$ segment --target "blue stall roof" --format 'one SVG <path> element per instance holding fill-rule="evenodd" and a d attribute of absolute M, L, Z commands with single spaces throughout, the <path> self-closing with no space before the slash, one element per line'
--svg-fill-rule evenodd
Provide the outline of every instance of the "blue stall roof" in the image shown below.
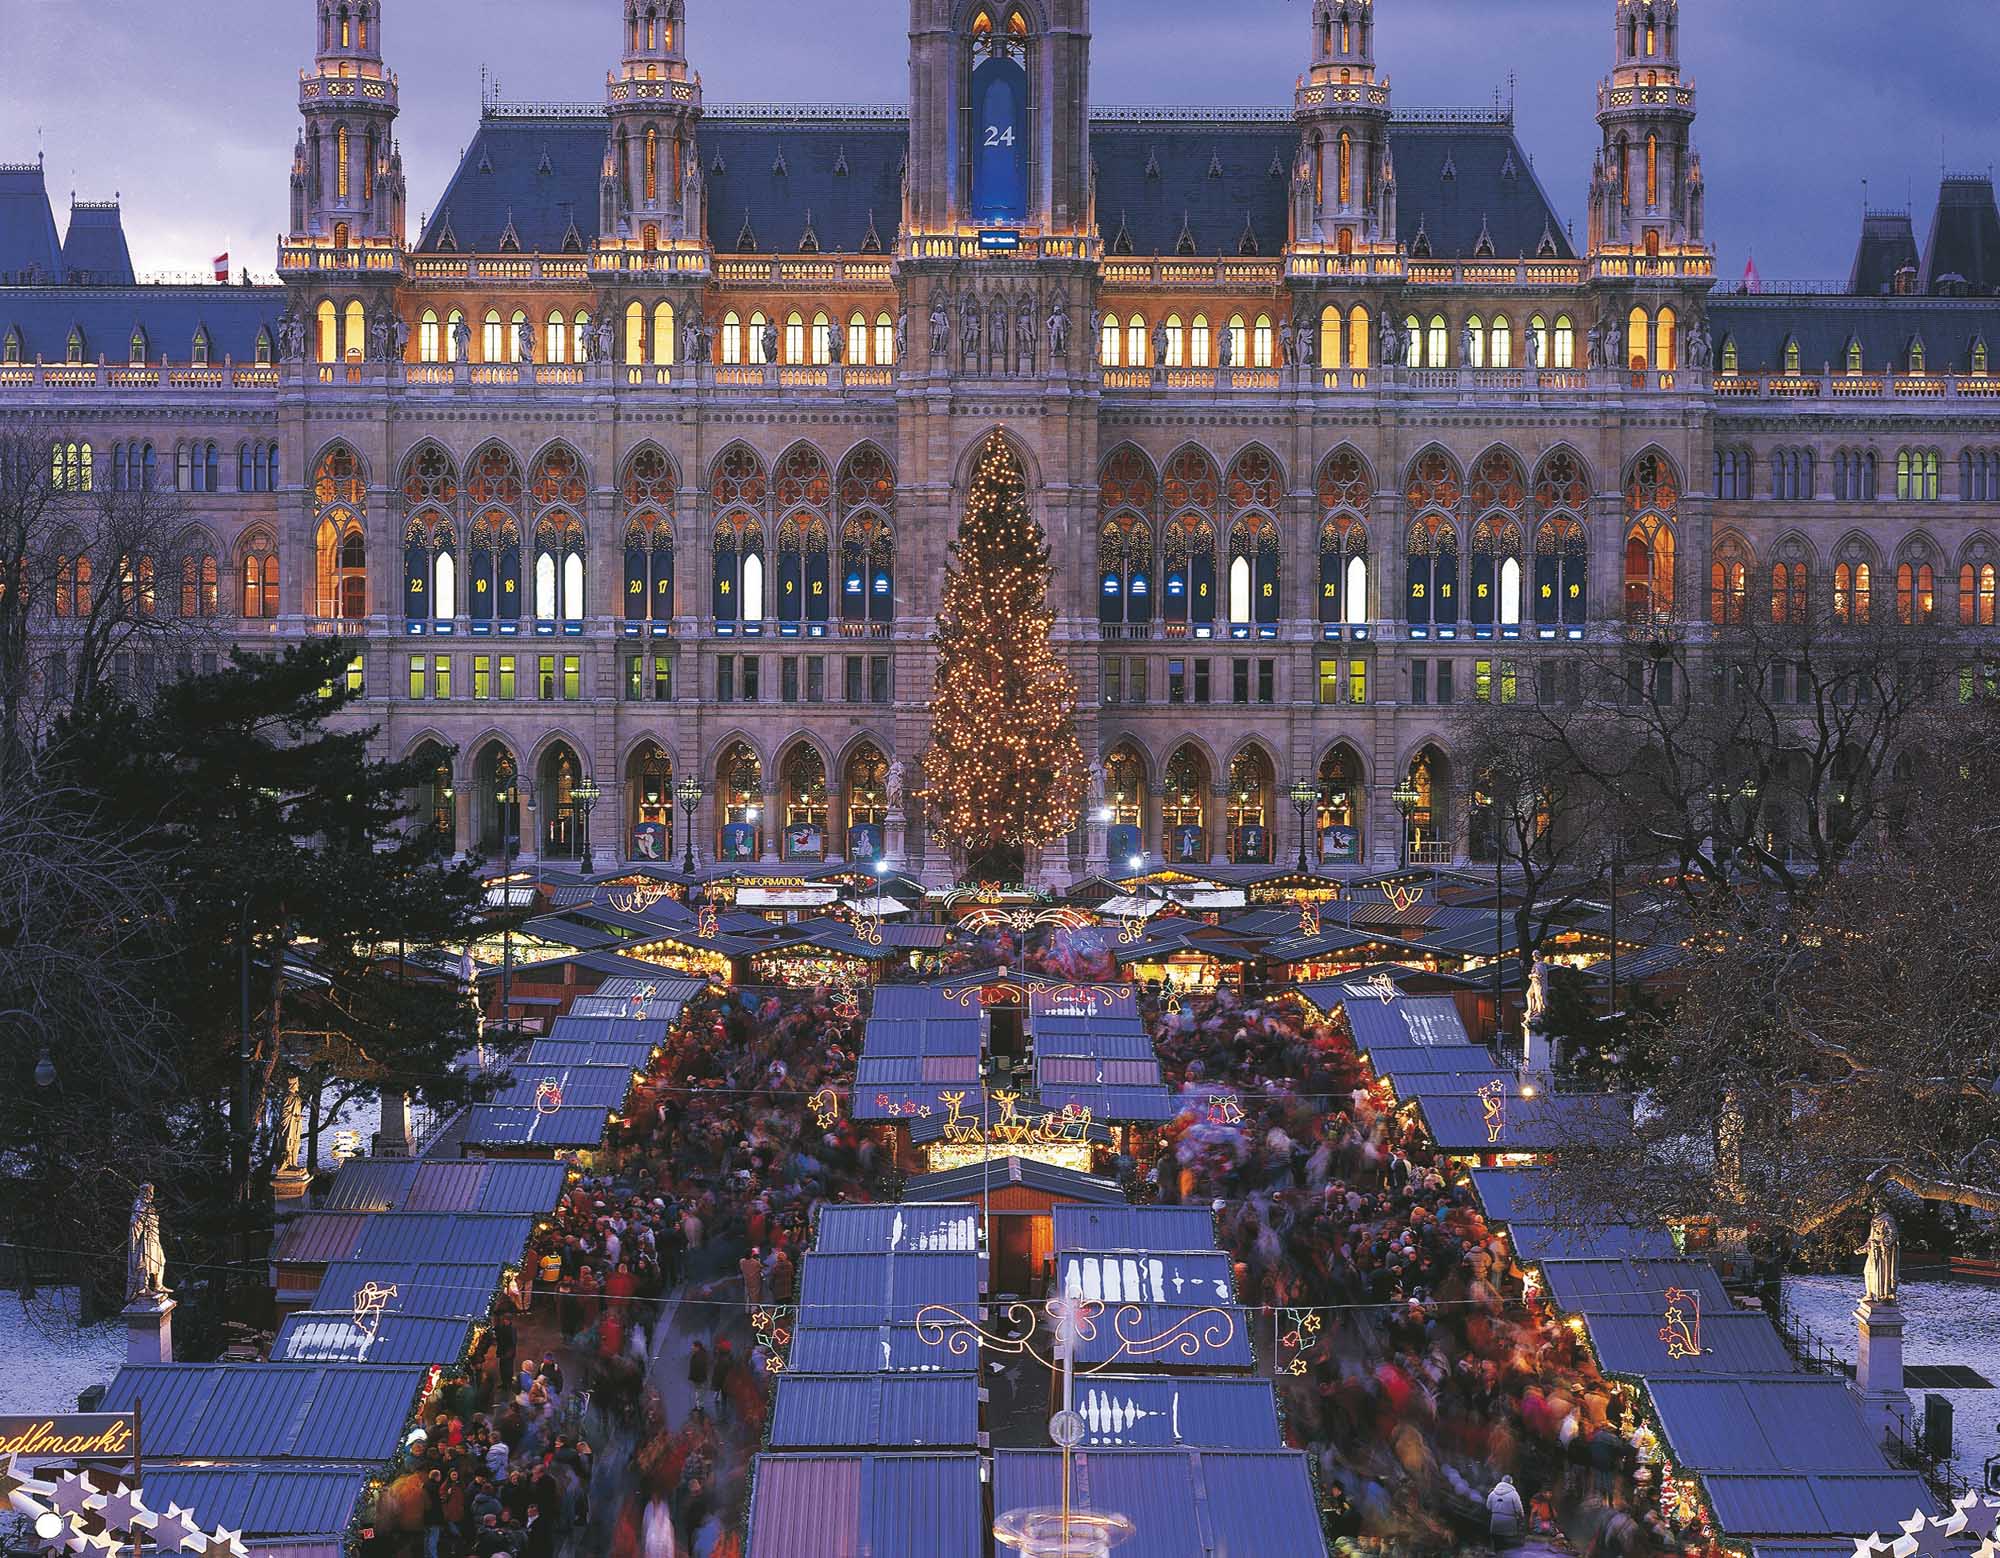
<path fill-rule="evenodd" d="M 855 1119 L 883 1119 L 911 1113 L 913 1105 L 942 1113 L 940 1090 L 973 1090 L 979 1086 L 978 1063 L 981 1047 L 978 1006 L 961 1004 L 946 991 L 931 987 L 889 986 L 876 990 L 857 1065 L 852 1108 Z"/>
<path fill-rule="evenodd" d="M 1481 1089 L 1497 1084 L 1504 1088 L 1517 1086 L 1518 1078 L 1515 1074 L 1487 1066 L 1479 1070 L 1413 1071 L 1397 1067 L 1382 1068 L 1377 1072 L 1391 1087 L 1398 1103 L 1427 1098 L 1478 1098 Z"/>
<path fill-rule="evenodd" d="M 1504 1095 L 1502 1112 L 1497 1120 L 1487 1113 L 1486 1099 L 1454 1095 L 1421 1097 L 1415 1101 L 1432 1139 L 1441 1152 L 1468 1154 L 1553 1152 L 1583 1136 L 1629 1128 L 1629 1104 L 1608 1095 L 1556 1095 L 1539 1093 L 1533 1098 L 1521 1097 L 1517 1088 Z"/>
<path fill-rule="evenodd" d="M 557 1162 L 464 1161 L 424 1163 L 399 1209 L 409 1211 L 476 1212 L 544 1215 L 554 1209 L 563 1194 L 568 1169 Z"/>
<path fill-rule="evenodd" d="M 1672 1239 L 1664 1229 L 1650 1229 L 1621 1225 L 1607 1225 L 1580 1232 L 1549 1223 L 1507 1222 L 1504 1227 L 1520 1261 L 1530 1265 L 1553 1261 L 1610 1260 L 1629 1258 L 1667 1260 L 1678 1254 Z"/>
<path fill-rule="evenodd" d="M 1486 1218 L 1498 1223 L 1547 1221 L 1561 1203 L 1550 1188 L 1551 1174 L 1544 1168 L 1482 1169 L 1472 1171 L 1471 1178 Z"/>
<path fill-rule="evenodd" d="M 1300 1452 L 1173 1450 L 1082 1450 L 1073 1457 L 1071 1484 L 1072 1508 L 1125 1514 L 1136 1523 L 1135 1536 L 1117 1549 L 1120 1558 L 1215 1558 L 1270 1554 L 1294 1558 L 1324 1558 L 1326 1548 L 1306 1459 Z M 1049 1508 L 1061 1504 L 1062 1458 L 1056 1451 L 998 1451 L 994 1457 L 994 1509 Z"/>
<path fill-rule="evenodd" d="M 944 1341 L 926 1341 L 912 1325 L 820 1326 L 806 1319 L 796 1329 L 788 1366 L 793 1371 L 819 1375 L 926 1374 L 973 1375 L 978 1362 L 978 1348 L 964 1327 L 946 1326 Z M 964 1332 L 969 1342 L 962 1352 L 954 1352 L 948 1342 L 950 1336 Z"/>
<path fill-rule="evenodd" d="M 753 1474 L 747 1558 L 937 1558 L 981 1558 L 985 1551 L 985 1507 L 978 1454 L 824 1455 L 766 1454 L 756 1457 Z"/>
<path fill-rule="evenodd" d="M 358 1469 L 247 1466 L 215 1467 L 147 1466 L 144 1485 L 149 1507 L 164 1510 L 175 1505 L 189 1510 L 210 1531 L 219 1526 L 247 1537 L 331 1537 L 344 1543 L 352 1513 L 371 1472 Z"/>
<path fill-rule="evenodd" d="M 1237 1301 L 1230 1258 L 1221 1252 L 1170 1252 L 1155 1254 L 1140 1252 L 1063 1252 L 1058 1258 L 1058 1276 L 1064 1292 L 1110 1306 L 1126 1303 L 1186 1305 L 1232 1304 Z"/>
<path fill-rule="evenodd" d="M 974 1449 L 979 1443 L 979 1383 L 973 1375 L 886 1374 L 872 1377 L 848 1375 L 811 1376 L 789 1371 L 780 1377 L 772 1409 L 769 1443 L 773 1449 Z"/>
<path fill-rule="evenodd" d="M 1701 1260 L 1606 1260 L 1545 1261 L 1541 1268 L 1542 1279 L 1553 1303 L 1562 1311 L 1589 1316 L 1623 1314 L 1658 1317 L 1663 1311 L 1666 1291 L 1677 1288 L 1698 1293 L 1705 1314 L 1728 1314 L 1733 1303 L 1711 1264 Z"/>
<path fill-rule="evenodd" d="M 1097 1317 L 1092 1336 L 1078 1340 L 1076 1352 L 1079 1365 L 1114 1364 L 1125 1369 L 1217 1370 L 1250 1368 L 1255 1364 L 1247 1315 L 1233 1304 L 1196 1301 L 1182 1303 L 1111 1305 Z M 1129 1344 L 1141 1344 L 1144 1350 L 1136 1354 L 1127 1350 Z"/>
<path fill-rule="evenodd" d="M 543 1110 L 482 1104 L 472 1108 L 463 1140 L 469 1146 L 491 1147 L 592 1148 L 602 1141 L 610 1113 L 604 1108 L 584 1106 Z"/>
<path fill-rule="evenodd" d="M 971 1252 L 941 1254 L 813 1253 L 805 1255 L 798 1298 L 801 1325 L 912 1324 L 925 1305 L 945 1305 L 971 1318 L 978 1303 L 978 1260 Z"/>
<path fill-rule="evenodd" d="M 391 1212 L 373 1217 L 353 1252 L 353 1259 L 391 1261 L 426 1260 L 450 1263 L 519 1265 L 536 1220 L 526 1214 Z"/>
<path fill-rule="evenodd" d="M 906 1202 L 900 1205 L 854 1205 L 824 1204 L 819 1212 L 815 1250 L 820 1253 L 935 1253 L 977 1251 L 979 1215 L 965 1204 L 924 1205 Z"/>
<path fill-rule="evenodd" d="M 643 1020 L 621 1016 L 578 1016 L 573 1013 L 554 1019 L 546 1038 L 536 1043 L 573 1042 L 658 1045 L 667 1041 L 673 1026 L 673 1016 L 658 1012 L 656 1007 Z"/>
<path fill-rule="evenodd" d="M 1439 996 L 1401 997 L 1385 1002 L 1371 994 L 1349 995 L 1342 1002 L 1357 1051 L 1364 1054 L 1428 1047 L 1462 1048 L 1478 1052 L 1485 1048 L 1472 1042 L 1453 998 Z"/>
<path fill-rule="evenodd" d="M 411 1262 L 385 1260 L 348 1260 L 328 1265 L 312 1306 L 315 1311 L 352 1312 L 363 1289 L 371 1282 L 381 1289 L 395 1289 L 386 1301 L 385 1313 L 438 1318 L 485 1319 L 504 1276 L 501 1263 Z"/>
<path fill-rule="evenodd" d="M 1762 1315 L 1734 1311 L 1702 1312 L 1699 1356 L 1672 1356 L 1664 1338 L 1664 1300 L 1660 1310 L 1650 1314 L 1603 1314 L 1585 1318 L 1590 1340 L 1605 1373 L 1648 1379 L 1706 1376 L 1783 1375 L 1798 1368 L 1770 1321 Z"/>
<path fill-rule="evenodd" d="M 435 1318 L 384 1313 L 371 1327 L 357 1326 L 350 1312 L 296 1311 L 284 1319 L 269 1354 L 272 1362 L 317 1363 L 367 1363 L 387 1365 L 456 1364 L 464 1353 L 474 1321 L 466 1318 Z"/>
<path fill-rule="evenodd" d="M 1057 1206 L 1052 1209 L 1053 1247 L 1056 1251 L 1207 1251 L 1217 1248 L 1213 1212 L 1207 1207 L 1114 1206 Z"/>
<path fill-rule="evenodd" d="M 635 1082 L 632 1069 L 606 1066 L 538 1066 L 520 1063 L 509 1067 L 514 1079 L 488 1102 L 498 1108 L 535 1108 L 590 1107 L 602 1112 L 621 1109 Z"/>
<path fill-rule="evenodd" d="M 419 1166 L 413 1159 L 355 1159 L 347 1162 L 338 1170 L 318 1204 L 320 1210 L 374 1212 L 385 1211 L 399 1205 L 415 1177 Z"/>
<path fill-rule="evenodd" d="M 1884 1472 L 1830 1476 L 1706 1475 L 1699 1479 L 1712 1505 L 1721 1533 L 1729 1537 L 1784 1536 L 1846 1537 L 1849 1543 L 1839 1551 L 1852 1558 L 1855 1538 L 1877 1531 L 1896 1532 L 1914 1513 L 1937 1514 L 1938 1507 L 1925 1482 L 1914 1472 Z"/>
<path fill-rule="evenodd" d="M 127 1365 L 111 1380 L 102 1409 L 107 1412 L 130 1412 L 135 1401 L 141 1402 L 147 1458 L 203 1460 L 303 1460 L 337 1462 L 380 1462 L 396 1454 L 427 1373 L 422 1367 L 331 1366 L 268 1363 Z"/>
<path fill-rule="evenodd" d="M 542 1038 L 531 1046 L 524 1065 L 531 1067 L 550 1066 L 608 1066 L 644 1071 L 651 1065 L 655 1046 L 645 1042 L 628 1042 L 611 1039 L 593 1040 L 574 1038 Z"/>
<path fill-rule="evenodd" d="M 984 1163 L 975 1163 L 907 1180 L 904 1193 L 917 1200 L 983 1200 L 989 1188 L 1000 1189 L 1012 1185 L 1039 1191 L 1059 1200 L 1118 1206 L 1129 1204 L 1123 1189 L 1114 1182 L 1029 1158 L 996 1156 Z"/>
<path fill-rule="evenodd" d="M 1255 1378 L 1146 1376 L 1099 1374 L 1077 1382 L 1074 1407 L 1086 1424 L 1086 1448 L 1161 1448 L 1177 1446 L 1269 1450 L 1282 1448 L 1274 1390 L 1271 1382 Z"/>
<path fill-rule="evenodd" d="M 298 1216 L 283 1224 L 275 1239 L 270 1259 L 275 1265 L 312 1265 L 350 1258 L 369 1223 L 379 1214 L 368 1211 L 311 1211 Z"/>
<path fill-rule="evenodd" d="M 1142 1062 L 1040 1061 L 1037 1070 L 1037 1094 L 1043 1110 L 1057 1112 L 1070 1108 L 1089 1110 L 1093 1122 L 1162 1122 L 1174 1119 L 1188 1104 L 1161 1085 L 1100 1085 L 1086 1079 L 1064 1080 L 1065 1075 L 1078 1066 L 1105 1076 L 1106 1083 L 1116 1083 L 1114 1074 L 1129 1068 L 1140 1071 Z M 1145 1062 L 1143 1069 L 1158 1077 L 1157 1063 Z"/>
<path fill-rule="evenodd" d="M 1815 1475 L 1886 1471 L 1888 1466 L 1844 1381 L 1817 1375 L 1796 1375 L 1731 1380 L 1679 1379 L 1652 1381 L 1648 1386 L 1663 1434 L 1677 1464 L 1689 1471 L 1725 1473 L 1803 1473 Z"/>
<path fill-rule="evenodd" d="M 1491 1051 L 1482 1044 L 1440 1047 L 1378 1050 L 1372 1058 L 1371 1065 L 1378 1076 L 1397 1079 L 1399 1086 L 1403 1078 L 1418 1078 L 1428 1075 L 1447 1075 L 1498 1070 Z"/>

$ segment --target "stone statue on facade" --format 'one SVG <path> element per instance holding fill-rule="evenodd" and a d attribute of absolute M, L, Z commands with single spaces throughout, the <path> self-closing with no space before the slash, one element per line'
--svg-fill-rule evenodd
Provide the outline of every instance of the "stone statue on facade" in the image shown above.
<path fill-rule="evenodd" d="M 1615 371 L 1622 371 L 1624 366 L 1623 349 L 1624 339 L 1621 327 L 1614 318 L 1605 324 L 1604 345 L 1605 355 L 1608 366 Z"/>
<path fill-rule="evenodd" d="M 162 1299 L 167 1295 L 164 1280 L 165 1263 L 158 1210 L 155 1201 L 155 1187 L 150 1183 L 143 1183 L 132 1206 L 128 1235 L 127 1278 L 126 1298 L 128 1302 Z"/>
<path fill-rule="evenodd" d="M 1388 311 L 1384 310 L 1381 316 L 1378 346 L 1379 365 L 1386 368 L 1401 365 L 1407 349 L 1401 326 Z"/>
<path fill-rule="evenodd" d="M 1531 327 L 1526 333 L 1525 346 L 1526 366 L 1532 371 L 1540 371 L 1543 366 L 1542 359 L 1542 332 Z"/>
<path fill-rule="evenodd" d="M 700 361 L 700 324 L 697 317 L 691 311 L 683 320 L 681 328 L 681 349 L 683 361 L 692 367 Z"/>
<path fill-rule="evenodd" d="M 775 322 L 767 321 L 763 328 L 762 335 L 763 361 L 768 364 L 776 364 L 779 360 L 779 330 Z"/>
<path fill-rule="evenodd" d="M 369 350 L 371 360 L 381 362 L 388 361 L 391 331 L 388 319 L 378 314 L 371 323 L 369 329 Z"/>
<path fill-rule="evenodd" d="M 1071 319 L 1060 296 L 1055 299 L 1047 324 L 1052 359 L 1066 361 L 1069 349 L 1071 328 Z"/>
<path fill-rule="evenodd" d="M 299 1170 L 303 1130 L 304 1100 L 298 1076 L 287 1075 L 284 1092 L 277 1104 L 274 1141 L 274 1168 L 280 1172 Z"/>
<path fill-rule="evenodd" d="M 391 360 L 400 362 L 406 359 L 410 332 L 408 324 L 400 314 L 392 314 L 390 320 Z"/>
<path fill-rule="evenodd" d="M 1036 313 L 1032 297 L 1023 297 L 1019 304 L 1016 328 L 1022 373 L 1030 373 L 1034 371 L 1037 331 Z"/>
<path fill-rule="evenodd" d="M 895 358 L 898 363 L 902 362 L 906 356 L 909 318 L 907 306 L 903 306 L 899 311 L 895 322 L 894 345 Z"/>
<path fill-rule="evenodd" d="M 886 793 L 889 806 L 893 809 L 901 809 L 905 800 L 905 764 L 899 759 L 890 763 L 886 778 Z"/>
<path fill-rule="evenodd" d="M 1226 324 L 1219 330 L 1217 345 L 1217 361 L 1219 369 L 1228 370 L 1235 366 L 1235 352 L 1236 332 Z"/>
<path fill-rule="evenodd" d="M 1587 366 L 1592 370 L 1602 370 L 1606 365 L 1606 359 L 1604 333 L 1600 326 L 1593 324 L 1587 333 Z"/>
<path fill-rule="evenodd" d="M 970 358 L 979 352 L 981 339 L 981 317 L 979 309 L 971 295 L 967 294 L 961 302 L 960 319 L 960 333 L 963 348 Z"/>
<path fill-rule="evenodd" d="M 841 366 L 844 360 L 846 345 L 845 331 L 838 322 L 830 322 L 827 328 L 827 359 L 830 365 Z"/>
<path fill-rule="evenodd" d="M 595 328 L 592 356 L 594 361 L 611 362 L 614 354 L 615 330 L 613 323 L 608 317 L 600 320 Z"/>
<path fill-rule="evenodd" d="M 471 326 L 461 317 L 450 325 L 453 361 L 469 364 L 471 355 L 472 335 Z"/>
<path fill-rule="evenodd" d="M 1698 317 L 1688 339 L 1687 348 L 1689 365 L 1699 371 L 1706 371 L 1712 366 L 1713 356 L 1712 338 L 1705 317 Z"/>
<path fill-rule="evenodd" d="M 951 326 L 949 313 L 942 295 L 934 298 L 930 315 L 929 328 L 930 352 L 934 358 L 941 358 L 949 351 Z"/>
<path fill-rule="evenodd" d="M 517 360 L 523 364 L 533 364 L 535 357 L 535 334 L 533 324 L 524 318 L 516 327 L 516 350 Z"/>
<path fill-rule="evenodd" d="M 1462 327 L 1460 339 L 1460 368 L 1469 369 L 1475 366 L 1478 344 L 1477 333 L 1468 320 Z"/>
<path fill-rule="evenodd" d="M 1865 1252 L 1864 1277 L 1866 1302 L 1877 1305 L 1891 1305 L 1896 1302 L 1899 1283 L 1900 1251 L 1900 1230 L 1893 1216 L 1885 1208 L 1877 1212 L 1872 1222 Z"/>
<path fill-rule="evenodd" d="M 1163 368 L 1167 366 L 1170 353 L 1170 338 L 1167 326 L 1163 320 L 1155 325 L 1152 338 L 1153 362 L 1155 367 Z"/>

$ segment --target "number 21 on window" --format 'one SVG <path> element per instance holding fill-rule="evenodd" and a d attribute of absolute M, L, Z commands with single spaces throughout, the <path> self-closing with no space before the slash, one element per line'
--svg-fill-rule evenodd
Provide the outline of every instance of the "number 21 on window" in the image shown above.
<path fill-rule="evenodd" d="M 984 145 L 988 147 L 1001 146 L 1013 146 L 1016 140 L 1014 128 L 1010 125 L 1005 127 L 990 125 L 985 128 Z"/>

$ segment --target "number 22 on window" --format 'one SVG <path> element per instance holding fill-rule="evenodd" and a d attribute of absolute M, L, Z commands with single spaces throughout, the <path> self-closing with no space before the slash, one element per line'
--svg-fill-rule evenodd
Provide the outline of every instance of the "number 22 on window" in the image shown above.
<path fill-rule="evenodd" d="M 1005 127 L 990 125 L 985 128 L 984 145 L 988 147 L 999 146 L 1013 146 L 1015 142 L 1015 131 L 1011 125 Z"/>

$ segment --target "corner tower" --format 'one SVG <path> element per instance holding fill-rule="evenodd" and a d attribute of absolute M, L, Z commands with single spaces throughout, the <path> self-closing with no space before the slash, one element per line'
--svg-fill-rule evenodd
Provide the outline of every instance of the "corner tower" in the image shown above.
<path fill-rule="evenodd" d="M 1375 70 L 1375 0 L 1314 0 L 1312 65 L 1296 86 L 1295 115 L 1301 131 L 1301 150 L 1293 188 L 1292 238 L 1295 245 L 1323 245 L 1343 255 L 1396 247 L 1395 185 L 1389 139 L 1391 108 L 1390 83 Z"/>
<path fill-rule="evenodd" d="M 910 0 L 910 141 L 905 193 L 905 234 L 915 237 L 960 234 L 983 228 L 1013 229 L 1044 237 L 1094 237 L 1095 221 L 1089 138 L 1089 0 Z"/>
<path fill-rule="evenodd" d="M 318 43 L 314 67 L 300 76 L 300 109 L 305 124 L 296 148 L 291 190 L 291 238 L 343 250 L 364 247 L 404 247 L 407 188 L 393 130 L 399 109 L 397 80 L 384 68 L 380 0 L 317 0 Z"/>
<path fill-rule="evenodd" d="M 1705 252 L 1704 187 L 1691 133 L 1697 111 L 1693 82 L 1683 79 L 1680 64 L 1679 0 L 1615 0 L 1614 71 L 1600 86 L 1598 119 L 1603 137 L 1594 172 L 1590 198 L 1589 253 L 1655 256 Z"/>
<path fill-rule="evenodd" d="M 700 164 L 695 152 L 695 128 L 702 111 L 701 81 L 687 61 L 684 0 L 623 0 L 624 43 L 619 67 L 607 76 L 608 137 L 603 178 L 600 230 L 604 244 L 650 249 L 705 240 Z"/>

